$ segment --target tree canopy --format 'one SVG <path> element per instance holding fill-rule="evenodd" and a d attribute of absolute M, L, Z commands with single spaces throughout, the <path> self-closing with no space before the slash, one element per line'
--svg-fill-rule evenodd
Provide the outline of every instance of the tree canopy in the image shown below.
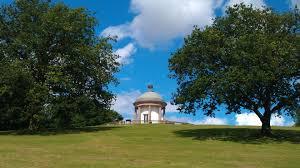
<path fill-rule="evenodd" d="M 272 115 L 280 115 L 285 114 L 294 116 L 295 111 L 299 106 L 300 70 L 300 42 L 298 34 L 300 29 L 299 23 L 299 13 L 297 9 L 293 12 L 281 13 L 277 13 L 270 9 L 257 9 L 243 4 L 239 4 L 228 8 L 225 16 L 216 18 L 212 25 L 202 29 L 196 26 L 192 33 L 185 38 L 183 46 L 176 51 L 169 60 L 169 68 L 171 72 L 171 77 L 177 80 L 178 86 L 177 90 L 173 97 L 174 103 L 178 105 L 181 112 L 196 114 L 197 109 L 202 109 L 207 116 L 214 116 L 216 111 L 219 111 L 220 104 L 227 108 L 226 113 L 240 113 L 246 111 L 254 112 L 258 116 L 262 123 L 262 129 L 261 133 L 264 135 L 271 135 L 270 119 Z"/>
<path fill-rule="evenodd" d="M 0 9 L 0 129 L 21 129 L 25 128 L 36 129 L 43 127 L 66 127 L 92 125 L 104 123 L 106 119 L 113 120 L 106 116 L 110 114 L 115 117 L 121 118 L 109 109 L 114 96 L 108 89 L 108 84 L 116 84 L 117 80 L 114 77 L 114 73 L 118 71 L 117 55 L 113 54 L 112 47 L 109 42 L 110 38 L 103 38 L 96 35 L 95 30 L 97 22 L 92 13 L 83 8 L 79 8 L 73 9 L 61 3 L 53 3 L 47 0 L 18 0 L 9 5 L 3 5 Z"/>
<path fill-rule="evenodd" d="M 294 125 L 299 126 L 300 126 L 300 110 L 299 107 L 296 111 L 296 119 L 295 120 L 296 124 Z"/>

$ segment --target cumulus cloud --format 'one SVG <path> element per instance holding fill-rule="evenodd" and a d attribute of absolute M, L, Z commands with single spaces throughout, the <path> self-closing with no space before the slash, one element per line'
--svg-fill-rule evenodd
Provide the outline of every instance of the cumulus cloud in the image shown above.
<path fill-rule="evenodd" d="M 265 0 L 229 0 L 224 6 L 223 10 L 225 11 L 228 6 L 234 6 L 232 5 L 243 3 L 247 5 L 253 5 L 254 9 L 255 8 L 261 9 L 265 7 L 266 5 L 264 1 Z"/>
<path fill-rule="evenodd" d="M 146 0 L 131 0 L 131 11 L 136 15 L 131 22 L 119 25 L 106 28 L 102 33 L 103 36 L 117 36 L 121 39 L 127 37 L 134 39 L 137 43 L 143 47 L 148 48 L 154 48 L 158 45 L 165 44 L 178 37 L 182 37 L 190 33 L 194 25 L 197 25 L 201 27 L 211 24 L 212 20 L 215 16 L 215 9 L 221 6 L 224 0 L 183 0 L 164 0 L 160 1 Z"/>
<path fill-rule="evenodd" d="M 131 57 L 136 51 L 137 50 L 133 43 L 130 43 L 128 44 L 122 48 L 116 50 L 115 53 L 115 54 L 119 55 L 119 58 L 116 60 L 121 64 L 128 64 L 132 62 L 132 58 Z"/>
<path fill-rule="evenodd" d="M 105 29 L 101 34 L 103 36 L 117 36 L 119 40 L 129 37 L 138 43 L 141 47 L 152 49 L 160 45 L 169 43 L 171 41 L 179 37 L 183 37 L 191 33 L 194 25 L 202 27 L 212 24 L 216 9 L 223 9 L 225 11 L 226 7 L 236 4 L 243 3 L 248 5 L 252 4 L 255 8 L 262 8 L 266 5 L 264 0 L 205 0 L 163 0 L 159 1 L 147 0 L 131 0 L 130 9 L 136 16 L 129 22 L 119 25 L 111 26 Z M 292 5 L 299 3 L 299 0 L 290 0 Z"/>
<path fill-rule="evenodd" d="M 291 8 L 293 8 L 297 5 L 298 8 L 300 8 L 300 0 L 290 0 L 290 4 Z"/>
<path fill-rule="evenodd" d="M 121 114 L 125 116 L 132 116 L 134 109 L 133 104 L 137 97 L 141 95 L 141 92 L 138 90 L 135 90 L 127 92 L 122 92 L 118 94 L 117 95 L 116 100 L 113 104 L 112 109 L 113 109 Z"/>
<path fill-rule="evenodd" d="M 236 125 L 244 125 L 257 126 L 261 126 L 262 124 L 260 120 L 256 114 L 254 113 L 245 113 L 241 114 L 238 114 L 235 116 L 236 120 Z M 271 117 L 271 125 L 274 126 L 291 126 L 295 123 L 286 121 L 284 117 L 281 117 L 273 115 Z"/>

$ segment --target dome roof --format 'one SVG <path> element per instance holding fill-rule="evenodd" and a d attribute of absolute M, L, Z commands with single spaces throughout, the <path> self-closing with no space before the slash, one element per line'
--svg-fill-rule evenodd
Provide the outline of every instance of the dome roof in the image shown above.
<path fill-rule="evenodd" d="M 163 100 L 161 96 L 157 93 L 153 91 L 148 91 L 146 92 L 137 98 L 136 102 L 145 101 L 160 101 L 162 102 Z"/>
<path fill-rule="evenodd" d="M 164 101 L 160 95 L 152 90 L 153 88 L 153 86 L 151 85 L 148 86 L 148 91 L 143 94 L 137 98 L 135 102 L 145 102 L 149 101 L 152 102 L 150 101 L 160 102 L 164 102 Z"/>

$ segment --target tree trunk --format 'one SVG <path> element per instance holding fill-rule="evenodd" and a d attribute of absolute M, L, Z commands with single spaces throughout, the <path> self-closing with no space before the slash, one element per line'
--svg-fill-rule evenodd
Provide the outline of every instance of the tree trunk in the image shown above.
<path fill-rule="evenodd" d="M 262 124 L 261 131 L 261 135 L 264 136 L 270 136 L 272 135 L 270 122 L 271 118 L 271 113 L 267 112 L 266 112 L 261 120 Z"/>
<path fill-rule="evenodd" d="M 262 136 L 271 136 L 272 134 L 271 130 L 270 121 L 268 122 L 262 122 L 261 133 Z"/>

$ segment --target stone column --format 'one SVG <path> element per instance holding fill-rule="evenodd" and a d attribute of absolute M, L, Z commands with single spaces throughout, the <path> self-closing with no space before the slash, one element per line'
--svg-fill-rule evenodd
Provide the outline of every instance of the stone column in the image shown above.
<path fill-rule="evenodd" d="M 163 109 L 163 115 L 162 116 L 164 121 L 165 119 L 165 106 Z"/>
<path fill-rule="evenodd" d="M 161 111 L 162 107 L 157 108 L 159 109 L 158 114 L 159 115 L 158 119 L 159 119 L 158 123 L 160 123 L 162 119 L 162 109 Z"/>
<path fill-rule="evenodd" d="M 137 115 L 137 123 L 139 123 L 140 125 L 141 121 L 141 108 L 142 107 L 138 106 Z"/>
<path fill-rule="evenodd" d="M 134 113 L 133 122 L 135 123 L 137 119 L 137 109 L 138 108 L 134 107 Z"/>
<path fill-rule="evenodd" d="M 151 106 L 149 104 L 148 111 L 148 123 L 152 122 L 151 121 Z"/>

